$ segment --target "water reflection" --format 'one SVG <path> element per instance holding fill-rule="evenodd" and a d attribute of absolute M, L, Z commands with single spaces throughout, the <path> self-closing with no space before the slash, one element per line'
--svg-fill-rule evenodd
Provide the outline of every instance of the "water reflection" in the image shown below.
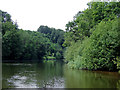
<path fill-rule="evenodd" d="M 31 63 L 33 64 L 27 63 L 23 63 L 17 64 L 13 63 L 15 64 L 7 63 L 3 64 L 3 69 L 2 67 L 3 71 L 3 88 L 14 88 L 12 87 L 21 88 L 34 88 L 51 87 L 56 87 L 54 88 L 64 87 L 64 82 L 62 68 L 62 64 L 60 63 L 51 62 L 47 63 L 48 62 L 44 63 Z"/>
<path fill-rule="evenodd" d="M 3 63 L 3 68 L 2 66 L 3 72 L 3 88 L 39 88 L 44 88 L 42 87 L 51 88 L 120 88 L 120 74 L 111 72 L 92 71 L 82 70 L 76 70 L 68 69 L 66 66 L 59 62 L 47 62 L 45 63 Z"/>
<path fill-rule="evenodd" d="M 69 69 L 67 71 L 66 69 L 64 73 L 66 81 L 65 83 L 65 87 L 74 88 L 120 88 L 119 85 L 120 87 L 120 82 L 119 84 L 120 79 L 120 75 L 116 72 L 117 73 L 113 72 L 115 73 L 111 72 L 107 72 L 95 71 L 79 70 L 75 70 Z"/>

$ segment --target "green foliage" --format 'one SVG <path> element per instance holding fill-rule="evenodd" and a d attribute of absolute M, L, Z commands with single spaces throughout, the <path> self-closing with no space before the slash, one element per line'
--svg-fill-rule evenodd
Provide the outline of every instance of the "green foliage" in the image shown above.
<path fill-rule="evenodd" d="M 45 56 L 53 56 L 51 55 L 55 56 L 57 52 L 61 52 L 62 50 L 62 48 L 57 44 L 55 44 L 51 42 L 50 41 L 44 34 L 38 32 L 30 31 L 18 30 L 20 31 L 13 30 L 11 31 L 7 31 L 3 37 L 3 59 L 7 59 L 10 60 L 8 59 L 17 60 L 15 59 L 20 60 L 18 59 L 25 60 L 34 60 L 38 59 L 40 60 Z M 18 52 L 18 55 L 16 55 L 17 54 Z M 14 54 L 15 52 L 15 55 Z"/>
<path fill-rule="evenodd" d="M 118 70 L 119 68 L 119 61 L 118 57 L 120 57 L 120 24 L 119 14 L 120 8 L 119 9 L 120 3 L 118 2 L 109 2 L 111 3 L 103 2 L 91 2 L 87 4 L 90 7 L 82 12 L 78 12 L 74 18 L 75 19 L 67 24 L 66 23 L 66 28 L 65 41 L 63 45 L 66 46 L 66 51 L 64 57 L 65 55 L 65 61 L 68 62 L 68 66 L 72 68 L 80 69 L 99 70 L 107 70 L 111 71 Z"/>
<path fill-rule="evenodd" d="M 22 54 L 23 52 L 22 59 L 29 59 L 27 60 L 34 59 L 42 59 L 45 54 L 46 56 L 46 52 L 47 46 L 46 48 L 47 42 L 48 42 L 50 41 L 41 34 L 37 32 L 29 31 L 23 31 L 21 30 L 20 32 L 22 45 L 21 46 L 23 45 L 23 50 Z"/>
<path fill-rule="evenodd" d="M 11 19 L 11 15 L 6 12 L 1 11 L 0 9 L 0 12 L 2 12 L 2 23 L 9 22 L 13 21 Z"/>
<path fill-rule="evenodd" d="M 60 52 L 57 52 L 56 55 L 56 59 L 60 59 L 62 56 Z"/>
<path fill-rule="evenodd" d="M 3 53 L 3 58 L 6 59 L 10 59 L 11 60 L 20 58 L 19 57 L 19 55 L 21 55 L 20 51 L 21 53 L 21 44 L 20 37 L 17 31 L 15 30 L 11 30 L 13 31 L 7 31 L 5 35 L 4 34 L 2 42 L 3 46 L 2 44 L 3 50 L 2 49 Z"/>
<path fill-rule="evenodd" d="M 2 34 L 4 35 L 6 31 L 17 30 L 18 27 L 16 22 L 15 24 L 11 19 L 10 13 L 9 15 L 7 12 L 5 12 L 1 11 L 0 9 L 0 12 L 2 12 Z"/>
<path fill-rule="evenodd" d="M 64 31 L 60 29 L 50 28 L 47 26 L 40 26 L 37 31 L 43 34 L 48 38 L 49 38 L 51 42 L 51 46 L 49 48 L 47 52 L 49 53 L 46 55 L 51 56 L 53 56 L 57 58 L 58 59 L 62 59 L 63 58 L 63 54 L 64 48 L 62 45 L 64 41 Z"/>
<path fill-rule="evenodd" d="M 120 71 L 120 57 L 117 57 L 117 69 L 119 69 Z"/>
<path fill-rule="evenodd" d="M 109 2 L 111 3 L 105 2 L 92 2 L 88 3 L 88 5 L 89 7 L 85 10 L 81 12 L 80 10 L 74 17 L 73 21 L 67 23 L 69 24 L 66 24 L 66 28 L 65 41 L 63 45 L 67 47 L 68 45 L 68 48 L 71 44 L 71 40 L 73 42 L 77 42 L 79 39 L 80 41 L 84 40 L 85 37 L 90 37 L 90 36 L 94 30 L 97 24 L 101 22 L 101 21 L 105 21 L 112 20 L 119 15 L 120 10 L 119 6 L 120 8 L 120 3 L 118 2 Z"/>
<path fill-rule="evenodd" d="M 66 55 L 66 60 L 69 60 L 69 66 L 73 68 L 78 68 L 94 70 L 115 70 L 119 69 L 119 58 L 118 60 L 117 56 L 120 56 L 120 51 L 119 53 L 120 45 L 120 30 L 118 26 L 118 20 L 112 20 L 114 21 L 102 22 L 97 26 L 95 31 L 94 31 L 90 37 L 91 38 L 86 38 L 82 43 L 81 45 L 80 42 L 74 43 L 73 46 L 70 46 Z M 116 63 L 113 62 L 117 62 L 117 66 Z"/>
<path fill-rule="evenodd" d="M 102 22 L 97 26 L 95 31 L 93 33 L 89 39 L 89 46 L 85 47 L 85 49 L 83 51 L 83 55 L 82 55 L 84 59 L 85 61 L 86 59 L 87 68 L 93 69 L 97 70 L 95 69 L 110 70 L 114 70 L 118 68 L 116 68 L 116 64 L 114 64 L 115 59 L 116 61 L 116 56 L 120 55 L 118 51 L 116 50 L 120 48 L 120 31 L 118 27 L 118 20 L 113 21 L 103 22 Z M 91 62 L 90 63 L 90 64 L 87 63 Z"/>
<path fill-rule="evenodd" d="M 47 26 L 40 26 L 37 31 L 46 35 L 46 37 L 47 37 L 54 43 L 59 43 L 57 44 L 62 45 L 64 40 L 64 31 L 60 29 L 50 28 Z"/>
<path fill-rule="evenodd" d="M 56 57 L 50 56 L 46 56 L 48 57 L 44 57 L 44 60 L 56 60 Z"/>
<path fill-rule="evenodd" d="M 11 16 L 6 12 L 3 12 L 2 10 L 2 38 L 3 36 L 2 45 L 3 48 L 2 53 L 2 59 L 5 60 L 38 60 L 42 60 L 44 56 L 45 57 L 53 57 L 59 59 L 63 58 L 63 49 L 62 45 L 64 40 L 63 38 L 64 34 L 64 31 L 57 29 L 59 30 L 53 29 L 55 28 L 50 28 L 46 26 L 41 26 L 38 30 L 39 32 L 32 31 L 26 30 L 22 30 L 18 29 L 18 25 L 11 20 Z"/>

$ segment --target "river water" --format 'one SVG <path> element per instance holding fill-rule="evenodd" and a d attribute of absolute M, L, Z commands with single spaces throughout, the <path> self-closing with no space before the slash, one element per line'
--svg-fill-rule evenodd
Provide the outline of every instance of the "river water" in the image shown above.
<path fill-rule="evenodd" d="M 40 63 L 3 63 L 2 66 L 2 88 L 119 88 L 120 90 L 120 74 L 119 74 L 116 72 L 109 72 L 97 71 L 79 70 L 74 70 L 67 68 L 67 66 L 62 63 L 58 62 L 48 61 L 50 62 Z"/>

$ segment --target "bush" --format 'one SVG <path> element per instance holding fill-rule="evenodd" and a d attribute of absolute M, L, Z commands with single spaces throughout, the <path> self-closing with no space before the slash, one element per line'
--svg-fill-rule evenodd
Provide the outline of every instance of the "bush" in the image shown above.
<path fill-rule="evenodd" d="M 120 20 L 114 19 L 116 20 L 110 21 L 105 22 L 103 21 L 97 25 L 96 29 L 92 32 L 92 35 L 88 38 L 84 39 L 82 43 L 81 44 L 79 40 L 77 43 L 71 44 L 73 45 L 69 47 L 66 52 L 68 52 L 65 54 L 66 59 L 69 61 L 68 65 L 72 68 L 82 69 L 97 70 L 107 70 L 111 71 L 119 69 L 120 66 L 119 59 L 116 58 L 119 56 L 120 56 L 120 51 L 119 53 L 120 47 L 120 28 L 118 26 Z"/>
<path fill-rule="evenodd" d="M 120 55 L 118 51 L 116 50 L 120 48 L 120 31 L 118 27 L 118 20 L 114 20 L 112 21 L 103 22 L 99 23 L 99 24 L 96 28 L 96 29 L 93 33 L 89 39 L 89 46 L 85 47 L 83 51 L 83 55 L 81 56 L 83 56 L 85 61 L 86 61 L 87 67 L 88 69 L 92 69 L 97 70 L 95 69 L 106 70 L 116 70 L 117 68 L 115 63 L 113 62 L 116 61 L 117 54 L 118 55 Z"/>

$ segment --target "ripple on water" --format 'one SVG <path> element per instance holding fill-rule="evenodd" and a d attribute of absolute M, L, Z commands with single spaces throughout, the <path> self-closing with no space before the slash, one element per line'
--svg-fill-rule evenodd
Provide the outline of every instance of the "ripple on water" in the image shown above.
<path fill-rule="evenodd" d="M 4 64 L 6 65 L 17 66 L 32 66 L 32 64 L 24 63 L 25 64 L 21 63 L 11 63 L 13 64 L 9 63 Z"/>
<path fill-rule="evenodd" d="M 7 80 L 9 82 L 14 84 L 16 88 L 38 88 L 35 82 L 37 81 L 35 80 L 30 81 L 32 82 L 26 83 L 27 79 L 27 78 L 28 77 L 24 76 L 14 75 L 14 76 Z"/>

